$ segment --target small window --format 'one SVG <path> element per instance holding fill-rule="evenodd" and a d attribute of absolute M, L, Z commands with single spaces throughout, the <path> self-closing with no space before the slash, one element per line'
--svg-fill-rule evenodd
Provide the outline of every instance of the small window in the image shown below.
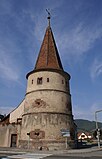
<path fill-rule="evenodd" d="M 66 82 L 66 86 L 68 86 L 67 80 Z"/>
<path fill-rule="evenodd" d="M 85 135 L 81 135 L 81 138 L 85 138 Z"/>
<path fill-rule="evenodd" d="M 62 79 L 62 84 L 64 84 L 64 81 Z"/>
<path fill-rule="evenodd" d="M 37 84 L 42 84 L 42 77 L 38 78 L 37 79 Z"/>
<path fill-rule="evenodd" d="M 32 79 L 32 83 L 33 85 L 33 81 Z"/>
<path fill-rule="evenodd" d="M 49 78 L 47 78 L 47 82 L 49 82 Z"/>
<path fill-rule="evenodd" d="M 39 132 L 35 132 L 35 135 L 38 136 L 39 136 Z"/>

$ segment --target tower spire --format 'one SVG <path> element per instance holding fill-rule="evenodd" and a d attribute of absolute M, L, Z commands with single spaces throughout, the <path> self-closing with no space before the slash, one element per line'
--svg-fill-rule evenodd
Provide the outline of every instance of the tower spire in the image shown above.
<path fill-rule="evenodd" d="M 50 23 L 51 15 L 49 11 L 49 9 L 46 9 L 47 14 L 48 12 L 48 18 L 47 16 L 48 21 L 48 25 L 50 28 Z"/>
<path fill-rule="evenodd" d="M 47 16 L 48 22 L 48 27 L 46 29 L 45 35 L 40 49 L 38 57 L 36 62 L 35 69 L 35 70 L 40 69 L 54 69 L 63 70 L 63 68 L 60 58 L 57 48 L 54 38 L 52 30 L 50 26 L 50 20 L 51 16 L 49 11 L 47 8 L 46 11 L 48 14 L 48 18 Z"/>

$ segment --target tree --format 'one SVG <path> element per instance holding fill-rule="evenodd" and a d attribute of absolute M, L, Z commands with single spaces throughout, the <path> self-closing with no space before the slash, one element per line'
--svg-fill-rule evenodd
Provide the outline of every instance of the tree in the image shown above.
<path fill-rule="evenodd" d="M 0 114 L 0 119 L 1 121 L 4 117 L 4 115 Z"/>

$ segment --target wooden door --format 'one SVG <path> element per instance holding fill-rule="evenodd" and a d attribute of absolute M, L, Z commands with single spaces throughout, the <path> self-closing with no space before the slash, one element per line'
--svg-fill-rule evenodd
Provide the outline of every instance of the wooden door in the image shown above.
<path fill-rule="evenodd" d="M 17 139 L 17 134 L 11 134 L 11 147 L 16 147 Z"/>

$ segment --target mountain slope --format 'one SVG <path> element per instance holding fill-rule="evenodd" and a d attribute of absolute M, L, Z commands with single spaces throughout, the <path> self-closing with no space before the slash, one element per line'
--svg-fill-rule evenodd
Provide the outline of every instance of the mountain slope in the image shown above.
<path fill-rule="evenodd" d="M 95 129 L 96 129 L 96 122 L 95 121 L 91 121 L 82 119 L 76 119 L 75 122 L 77 126 L 78 131 L 82 130 L 83 131 L 91 131 Z M 102 129 L 102 123 L 100 122 L 98 122 L 98 127 Z"/>

